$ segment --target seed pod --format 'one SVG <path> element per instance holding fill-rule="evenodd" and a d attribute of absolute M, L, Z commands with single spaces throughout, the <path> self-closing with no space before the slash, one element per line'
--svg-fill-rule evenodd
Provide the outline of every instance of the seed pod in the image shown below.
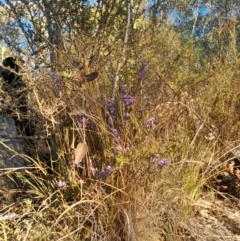
<path fill-rule="evenodd" d="M 90 82 L 94 80 L 98 77 L 98 72 L 93 72 L 85 76 L 88 83 L 89 82 Z"/>

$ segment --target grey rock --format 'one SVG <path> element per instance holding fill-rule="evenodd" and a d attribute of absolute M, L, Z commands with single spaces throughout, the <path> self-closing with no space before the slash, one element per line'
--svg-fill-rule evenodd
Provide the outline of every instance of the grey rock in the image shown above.
<path fill-rule="evenodd" d="M 0 116 L 0 184 L 2 188 L 7 189 L 11 188 L 15 188 L 14 182 L 9 177 L 9 173 L 11 177 L 15 174 L 24 170 L 29 164 L 25 158 L 20 155 L 25 154 L 24 142 L 20 136 L 19 138 L 18 132 L 13 119 L 2 116 Z"/>

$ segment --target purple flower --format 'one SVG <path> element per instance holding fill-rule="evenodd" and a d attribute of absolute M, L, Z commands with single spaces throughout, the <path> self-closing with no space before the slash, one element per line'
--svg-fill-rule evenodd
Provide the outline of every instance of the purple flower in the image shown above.
<path fill-rule="evenodd" d="M 150 109 L 152 102 L 151 104 L 151 100 L 149 96 L 144 96 L 143 98 L 145 102 L 145 107 L 148 111 Z"/>
<path fill-rule="evenodd" d="M 114 153 L 121 152 L 123 151 L 123 147 L 119 145 L 113 148 Z"/>
<path fill-rule="evenodd" d="M 124 148 L 120 145 L 117 146 L 113 148 L 114 153 L 121 152 L 123 152 L 125 154 L 129 152 L 130 151 L 130 147 L 128 147 Z"/>
<path fill-rule="evenodd" d="M 150 160 L 151 162 L 156 163 L 157 159 L 156 157 L 151 157 Z"/>
<path fill-rule="evenodd" d="M 167 166 L 169 163 L 170 162 L 166 159 L 161 159 L 160 160 L 161 156 L 160 154 L 156 154 L 155 157 L 151 157 L 150 160 L 152 162 L 156 164 L 157 164 L 158 167 L 161 168 L 164 166 Z"/>
<path fill-rule="evenodd" d="M 111 166 L 107 166 L 105 170 L 105 172 L 108 176 L 113 170 L 113 168 Z"/>
<path fill-rule="evenodd" d="M 110 129 L 112 133 L 115 137 L 119 136 L 117 129 L 113 127 L 110 128 Z"/>
<path fill-rule="evenodd" d="M 138 80 L 142 80 L 144 76 L 148 69 L 148 64 L 147 63 L 143 63 L 143 64 L 138 76 Z"/>
<path fill-rule="evenodd" d="M 133 94 L 135 94 L 135 87 L 133 86 L 130 87 L 130 92 Z"/>
<path fill-rule="evenodd" d="M 95 176 L 97 171 L 97 168 L 91 167 L 90 169 L 93 175 Z"/>
<path fill-rule="evenodd" d="M 67 182 L 63 181 L 60 180 L 57 185 L 59 185 L 57 186 L 61 188 L 62 187 L 66 187 L 66 183 Z"/>
<path fill-rule="evenodd" d="M 81 117 L 83 118 L 79 121 L 79 125 L 82 126 L 83 129 L 85 129 L 87 125 L 88 119 L 89 118 Z"/>
<path fill-rule="evenodd" d="M 130 147 L 126 146 L 128 147 L 124 148 L 124 152 L 125 154 L 129 152 L 130 151 Z"/>
<path fill-rule="evenodd" d="M 126 95 L 122 95 L 122 99 L 125 105 L 128 106 L 129 106 L 135 103 L 136 102 L 135 98 L 129 95 L 125 94 Z"/>
<path fill-rule="evenodd" d="M 110 129 L 114 137 L 118 142 L 121 138 L 118 133 L 117 129 L 113 127 L 110 128 Z"/>
<path fill-rule="evenodd" d="M 108 121 L 107 121 L 109 125 L 109 126 L 113 126 L 113 119 L 110 115 L 108 118 Z"/>
<path fill-rule="evenodd" d="M 127 94 L 126 87 L 125 86 L 121 86 L 120 89 L 121 95 L 126 95 Z"/>
<path fill-rule="evenodd" d="M 129 119 L 130 118 L 130 114 L 127 112 L 123 114 L 123 118 L 125 119 Z"/>
<path fill-rule="evenodd" d="M 154 125 L 155 119 L 156 118 L 152 117 L 148 119 L 146 123 L 146 127 L 149 128 L 153 129 L 154 127 L 155 129 L 155 123 Z"/>
<path fill-rule="evenodd" d="M 167 166 L 169 162 L 167 161 L 169 160 L 165 160 L 164 159 L 160 160 L 157 164 L 159 168 L 160 166 L 160 168 L 164 166 Z"/>
<path fill-rule="evenodd" d="M 155 157 L 151 157 L 150 160 L 150 161 L 154 163 L 158 162 L 161 156 L 159 155 L 161 154 L 156 154 Z"/>
<path fill-rule="evenodd" d="M 105 170 L 101 171 L 97 174 L 97 179 L 99 179 L 105 176 L 106 176 L 110 175 L 114 168 L 110 167 L 112 166 L 107 166 Z"/>
<path fill-rule="evenodd" d="M 136 102 L 135 98 L 127 94 L 127 91 L 125 87 L 123 86 L 121 86 L 120 89 L 122 100 L 126 106 L 129 106 Z"/>
<path fill-rule="evenodd" d="M 107 102 L 108 110 L 111 116 L 112 114 L 112 117 L 115 113 L 115 108 L 114 101 L 111 99 L 110 98 Z"/>

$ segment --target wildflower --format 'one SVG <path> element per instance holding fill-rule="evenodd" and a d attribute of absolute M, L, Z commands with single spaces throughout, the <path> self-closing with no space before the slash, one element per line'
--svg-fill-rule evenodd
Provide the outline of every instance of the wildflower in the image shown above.
<path fill-rule="evenodd" d="M 113 148 L 114 153 L 120 152 L 123 151 L 123 147 L 119 145 Z"/>
<path fill-rule="evenodd" d="M 107 102 L 108 108 L 109 113 L 113 116 L 115 114 L 115 110 L 114 101 L 111 99 L 110 98 Z"/>
<path fill-rule="evenodd" d="M 113 134 L 115 139 L 118 141 L 121 139 L 116 128 L 112 127 L 110 129 L 112 133 Z"/>
<path fill-rule="evenodd" d="M 81 117 L 83 118 L 79 121 L 79 125 L 82 126 L 83 129 L 85 129 L 87 125 L 88 119 L 89 118 Z"/>
<path fill-rule="evenodd" d="M 148 69 L 148 64 L 147 63 L 143 63 L 143 64 L 138 76 L 138 80 L 142 80 L 143 78 L 143 77 L 147 71 Z"/>
<path fill-rule="evenodd" d="M 114 168 L 110 167 L 112 166 L 107 166 L 105 170 L 101 171 L 97 174 L 97 179 L 99 179 L 105 176 L 106 176 L 110 175 Z"/>
<path fill-rule="evenodd" d="M 157 164 L 159 168 L 160 166 L 160 168 L 164 166 L 167 166 L 169 162 L 167 161 L 169 160 L 165 160 L 164 159 L 160 160 Z"/>
<path fill-rule="evenodd" d="M 161 156 L 159 155 L 161 154 L 156 154 L 155 157 L 151 157 L 150 160 L 150 161 L 154 163 L 158 162 Z"/>
<path fill-rule="evenodd" d="M 61 188 L 62 187 L 66 187 L 66 183 L 67 182 L 63 181 L 60 180 L 57 185 L 59 185 L 57 186 Z"/>
<path fill-rule="evenodd" d="M 110 116 L 109 116 L 107 121 L 109 125 L 109 126 L 113 126 L 113 118 Z"/>
<path fill-rule="evenodd" d="M 124 148 L 124 152 L 125 154 L 129 152 L 130 151 L 130 147 L 126 146 L 128 147 Z"/>
<path fill-rule="evenodd" d="M 144 96 L 143 98 L 145 103 L 145 107 L 148 111 L 150 109 L 152 102 L 151 104 L 151 100 L 149 96 Z"/>
<path fill-rule="evenodd" d="M 110 166 L 107 166 L 106 170 L 105 168 L 105 172 L 108 176 L 113 170 L 114 169 Z"/>
<path fill-rule="evenodd" d="M 125 94 L 126 95 L 122 95 L 122 99 L 125 105 L 128 106 L 129 106 L 135 103 L 136 102 L 135 98 L 129 95 Z"/>
<path fill-rule="evenodd" d="M 122 98 L 122 100 L 126 106 L 129 106 L 136 102 L 135 98 L 127 94 L 127 92 L 125 86 L 121 86 L 120 89 L 121 94 Z"/>
<path fill-rule="evenodd" d="M 135 88 L 136 87 L 132 86 L 130 88 L 131 93 L 134 94 L 135 92 Z"/>
<path fill-rule="evenodd" d="M 129 119 L 130 118 L 130 114 L 127 112 L 123 114 L 123 118 L 125 119 Z"/>
<path fill-rule="evenodd" d="M 126 95 L 127 94 L 126 87 L 125 86 L 121 86 L 120 89 L 121 95 Z"/>
<path fill-rule="evenodd" d="M 17 214 L 13 213 L 9 214 L 3 215 L 0 216 L 0 221 L 4 221 L 13 219 L 17 217 Z"/>
<path fill-rule="evenodd" d="M 97 171 L 97 168 L 91 167 L 90 168 L 90 169 L 93 175 L 95 176 Z"/>
<path fill-rule="evenodd" d="M 152 117 L 148 119 L 146 123 L 146 127 L 149 128 L 153 129 L 155 126 L 154 121 L 155 123 L 155 119 L 156 118 Z"/>
<path fill-rule="evenodd" d="M 114 153 L 121 152 L 123 152 L 125 154 L 129 152 L 130 151 L 130 147 L 126 146 L 128 147 L 124 148 L 120 145 L 117 146 L 113 148 Z"/>
<path fill-rule="evenodd" d="M 118 136 L 118 132 L 117 129 L 116 129 L 113 127 L 110 128 L 112 133 L 114 136 Z"/>

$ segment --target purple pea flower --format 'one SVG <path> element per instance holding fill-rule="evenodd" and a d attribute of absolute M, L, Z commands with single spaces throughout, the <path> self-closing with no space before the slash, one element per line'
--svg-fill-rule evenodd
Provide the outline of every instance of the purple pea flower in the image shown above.
<path fill-rule="evenodd" d="M 135 103 L 136 102 L 135 98 L 129 95 L 125 94 L 126 95 L 122 95 L 122 99 L 125 105 L 128 106 L 129 106 Z"/>
<path fill-rule="evenodd" d="M 161 159 L 161 155 L 160 154 L 156 154 L 155 156 L 150 158 L 150 161 L 156 164 L 157 164 L 158 167 L 161 168 L 164 166 L 167 166 L 169 163 L 170 162 L 166 159 Z"/>
<path fill-rule="evenodd" d="M 143 64 L 138 76 L 138 80 L 140 80 L 140 82 L 143 78 L 148 69 L 148 64 L 147 63 L 143 63 Z"/>
<path fill-rule="evenodd" d="M 131 148 L 127 146 L 128 147 L 124 148 L 120 145 L 119 146 L 115 146 L 113 149 L 114 154 L 115 153 L 122 152 L 125 154 L 127 154 L 130 150 Z"/>
<path fill-rule="evenodd" d="M 124 148 L 124 152 L 125 154 L 129 152 L 130 151 L 130 147 L 126 146 L 128 147 Z"/>
<path fill-rule="evenodd" d="M 113 127 L 110 128 L 112 133 L 114 136 L 114 137 L 118 137 L 119 135 L 117 129 Z"/>
<path fill-rule="evenodd" d="M 110 167 L 112 166 L 107 166 L 105 170 L 101 171 L 97 174 L 97 179 L 99 179 L 105 176 L 106 176 L 110 175 L 114 168 Z"/>
<path fill-rule="evenodd" d="M 126 95 L 127 94 L 126 87 L 125 86 L 121 86 L 120 89 L 121 95 Z"/>
<path fill-rule="evenodd" d="M 156 154 L 155 157 L 151 157 L 150 160 L 151 162 L 156 163 L 158 162 L 161 156 L 159 155 L 161 154 Z"/>
<path fill-rule="evenodd" d="M 133 94 L 135 94 L 136 89 L 134 88 L 136 87 L 132 86 L 130 88 L 130 92 Z"/>
<path fill-rule="evenodd" d="M 113 126 L 113 118 L 110 116 L 109 116 L 107 121 L 109 125 L 109 126 Z"/>
<path fill-rule="evenodd" d="M 113 148 L 113 152 L 115 153 L 124 151 L 123 150 L 123 147 L 120 145 L 116 146 Z"/>
<path fill-rule="evenodd" d="M 160 168 L 164 166 L 167 166 L 169 162 L 168 160 L 163 159 L 161 160 L 157 163 L 157 166 Z"/>
<path fill-rule="evenodd" d="M 154 129 L 155 126 L 154 121 L 155 123 L 155 119 L 156 118 L 152 117 L 148 119 L 146 123 L 146 127 L 149 128 Z"/>
<path fill-rule="evenodd" d="M 113 168 L 111 166 L 107 166 L 105 170 L 105 172 L 108 176 L 113 170 Z"/>
<path fill-rule="evenodd" d="M 111 99 L 110 98 L 107 102 L 108 110 L 110 114 L 110 115 L 114 116 L 116 110 L 115 109 L 114 101 Z"/>
<path fill-rule="evenodd" d="M 110 129 L 114 137 L 117 141 L 121 140 L 121 138 L 118 133 L 117 129 L 113 127 L 110 128 Z"/>
<path fill-rule="evenodd" d="M 79 125 L 82 126 L 83 129 L 85 129 L 87 125 L 88 119 L 89 118 L 83 117 L 82 118 L 79 122 Z"/>
<path fill-rule="evenodd" d="M 95 176 L 97 171 L 97 168 L 91 167 L 90 169 L 93 175 Z"/>
<path fill-rule="evenodd" d="M 130 118 L 130 114 L 127 112 L 123 114 L 123 118 L 125 119 L 129 119 Z"/>

